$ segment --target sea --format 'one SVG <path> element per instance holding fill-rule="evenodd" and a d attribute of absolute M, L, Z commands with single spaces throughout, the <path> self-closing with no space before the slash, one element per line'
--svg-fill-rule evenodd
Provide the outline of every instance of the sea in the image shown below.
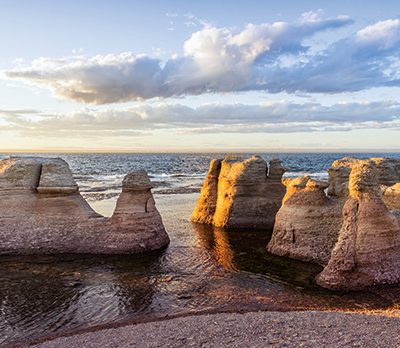
<path fill-rule="evenodd" d="M 59 255 L 53 256 L 0 256 L 0 346 L 24 345 L 30 342 L 39 342 L 57 336 L 118 325 L 203 313 L 224 312 L 243 312 L 265 310 L 320 310 L 351 311 L 395 308 L 400 301 L 400 286 L 388 287 L 353 293 L 336 293 L 319 288 L 313 279 L 323 269 L 319 266 L 271 255 L 266 250 L 272 231 L 242 230 L 225 230 L 190 222 L 190 216 L 197 199 L 211 159 L 224 157 L 224 153 L 180 154 L 41 154 L 15 154 L 19 156 L 32 156 L 61 157 L 69 163 L 81 193 L 94 209 L 105 216 L 111 216 L 121 188 L 122 177 L 131 170 L 143 169 L 147 171 L 153 184 L 154 197 L 171 241 L 166 249 L 150 255 L 134 256 Z M 280 158 L 287 169 L 286 177 L 308 175 L 322 180 L 327 179 L 327 170 L 334 160 L 344 157 L 368 158 L 373 157 L 386 157 L 399 158 L 400 154 L 390 153 L 263 153 L 259 155 L 266 160 Z M 0 154 L 0 159 L 5 158 L 13 154 Z M 244 159 L 252 154 L 240 154 Z"/>
<path fill-rule="evenodd" d="M 154 186 L 153 193 L 158 194 L 170 194 L 199 192 L 211 160 L 217 158 L 224 158 L 225 153 L 212 153 L 192 154 L 186 153 L 166 154 L 55 154 L 31 153 L 33 154 L 0 154 L 0 159 L 10 156 L 32 156 L 61 157 L 69 163 L 75 179 L 79 185 L 81 194 L 90 202 L 94 202 L 117 197 L 120 191 L 122 179 L 129 171 L 142 169 L 147 171 Z M 278 158 L 288 170 L 285 174 L 286 177 L 308 175 L 316 179 L 327 180 L 328 176 L 327 170 L 334 160 L 344 157 L 366 158 L 375 157 L 400 157 L 400 153 L 262 153 L 258 155 L 267 161 Z M 251 153 L 241 154 L 235 155 L 244 158 L 251 157 Z"/>

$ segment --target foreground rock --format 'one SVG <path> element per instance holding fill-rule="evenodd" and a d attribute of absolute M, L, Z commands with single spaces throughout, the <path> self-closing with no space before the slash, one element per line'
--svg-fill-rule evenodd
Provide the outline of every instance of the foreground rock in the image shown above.
<path fill-rule="evenodd" d="M 269 165 L 257 155 L 243 161 L 235 159 L 214 160 L 210 163 L 210 167 L 194 211 L 192 215 L 192 221 L 214 225 L 218 227 L 243 228 L 253 228 L 268 229 L 273 227 L 276 214 L 281 204 L 282 199 L 285 193 L 285 188 L 281 181 L 282 176 L 285 171 L 279 160 L 271 160 Z"/>
<path fill-rule="evenodd" d="M 115 254 L 138 253 L 160 249 L 168 244 L 169 240 L 151 194 L 151 184 L 145 171 L 129 173 L 123 180 L 122 191 L 112 217 L 106 218 L 96 213 L 83 198 L 80 194 L 67 163 L 59 158 L 23 157 L 14 157 L 0 161 L 0 255 L 13 254 L 89 253 L 94 254 Z"/>
<path fill-rule="evenodd" d="M 294 179 L 285 181 L 287 192 L 277 216 L 273 234 L 268 246 L 270 253 L 316 263 L 326 266 L 317 279 L 318 285 L 335 290 L 353 290 L 376 284 L 396 283 L 400 281 L 400 228 L 399 222 L 400 214 L 399 185 L 395 183 L 400 181 L 400 160 L 393 159 L 373 158 L 369 160 L 361 160 L 345 158 L 334 162 L 329 171 L 329 184 L 315 181 L 307 177 Z"/>

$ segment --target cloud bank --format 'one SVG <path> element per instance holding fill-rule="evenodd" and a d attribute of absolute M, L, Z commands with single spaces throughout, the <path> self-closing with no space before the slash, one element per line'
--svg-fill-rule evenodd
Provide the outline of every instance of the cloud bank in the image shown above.
<path fill-rule="evenodd" d="M 322 51 L 314 51 L 305 42 L 318 33 L 343 27 L 354 23 L 349 17 L 324 18 L 321 11 L 304 13 L 295 23 L 277 22 L 257 25 L 249 24 L 241 31 L 207 25 L 192 35 L 183 45 L 183 54 L 165 61 L 145 55 L 136 55 L 131 52 L 90 57 L 79 56 L 60 58 L 39 58 L 26 67 L 20 67 L 2 72 L 6 78 L 20 80 L 33 85 L 50 89 L 58 97 L 84 103 L 103 104 L 161 97 L 165 98 L 208 93 L 248 91 L 262 90 L 272 93 L 283 92 L 330 92 L 355 91 L 378 86 L 399 85 L 399 66 L 397 57 L 400 49 L 400 20 L 388 20 L 366 27 L 348 38 L 335 42 Z"/>
<path fill-rule="evenodd" d="M 166 130 L 181 134 L 206 133 L 210 134 L 219 133 L 280 133 L 301 132 L 348 131 L 355 129 L 383 129 L 400 130 L 400 103 L 392 101 L 382 101 L 380 102 L 348 103 L 338 103 L 331 106 L 325 106 L 318 103 L 307 103 L 303 104 L 287 102 L 277 102 L 254 105 L 236 104 L 223 105 L 219 104 L 211 104 L 193 108 L 178 104 L 161 104 L 157 106 L 144 106 L 129 108 L 119 108 L 100 111 L 87 109 L 66 115 L 54 114 L 33 110 L 0 110 L 0 121 L 3 121 L 2 131 L 16 131 L 23 135 L 29 136 L 58 137 L 66 136 L 70 137 L 91 136 L 95 137 L 114 136 L 131 136 L 150 135 L 159 130 Z"/>

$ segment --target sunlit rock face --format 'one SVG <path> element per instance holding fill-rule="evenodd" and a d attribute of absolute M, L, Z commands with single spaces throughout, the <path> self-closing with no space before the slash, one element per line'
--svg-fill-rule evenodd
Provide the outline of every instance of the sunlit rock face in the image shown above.
<path fill-rule="evenodd" d="M 294 179 L 285 181 L 287 192 L 277 216 L 274 231 L 267 249 L 272 253 L 297 259 L 315 262 L 325 266 L 324 270 L 317 278 L 317 283 L 324 287 L 335 290 L 354 290 L 373 285 L 400 282 L 400 230 L 399 226 L 400 213 L 399 194 L 400 168 L 400 160 L 394 159 L 374 158 L 367 160 L 345 158 L 334 162 L 329 171 L 329 185 L 314 181 L 307 177 Z"/>
<path fill-rule="evenodd" d="M 329 176 L 329 182 L 328 195 L 340 197 L 348 197 L 348 190 L 349 176 L 352 168 L 360 162 L 360 160 L 354 158 L 346 157 L 341 159 L 334 161 L 332 165 L 328 170 Z M 400 174 L 400 160 L 388 158 L 372 158 L 368 159 L 375 164 L 379 184 L 386 186 L 391 186 L 399 182 Z"/>
<path fill-rule="evenodd" d="M 381 186 L 381 188 L 385 205 L 391 210 L 400 210 L 400 183 L 398 183 L 391 186 Z"/>
<path fill-rule="evenodd" d="M 13 157 L 0 161 L 0 254 L 43 254 L 66 253 L 115 254 L 139 253 L 159 249 L 167 245 L 169 241 L 160 216 L 156 208 L 151 191 L 151 185 L 146 172 L 138 172 L 130 173 L 124 178 L 122 191 L 112 218 L 106 218 L 96 213 L 82 197 L 67 163 L 59 158 L 25 157 Z"/>
<path fill-rule="evenodd" d="M 276 213 L 280 207 L 282 199 L 285 193 L 285 188 L 281 181 L 285 169 L 279 160 L 273 160 L 268 164 L 257 155 L 245 160 L 227 158 L 223 160 L 214 160 L 210 163 L 210 167 L 194 211 L 192 215 L 192 221 L 214 225 L 218 227 L 269 229 L 273 227 Z"/>
<path fill-rule="evenodd" d="M 221 164 L 222 160 L 216 159 L 211 161 L 209 169 L 194 211 L 192 215 L 192 221 L 207 224 L 213 224 L 213 221 L 217 203 L 218 191 L 218 180 L 221 169 Z"/>

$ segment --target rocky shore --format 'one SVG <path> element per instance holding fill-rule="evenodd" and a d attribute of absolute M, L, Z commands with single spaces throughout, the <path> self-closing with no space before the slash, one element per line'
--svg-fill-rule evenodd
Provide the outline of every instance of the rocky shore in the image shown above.
<path fill-rule="evenodd" d="M 328 170 L 329 182 L 314 180 L 307 176 L 290 179 L 282 179 L 285 169 L 278 160 L 272 160 L 268 165 L 261 157 L 253 156 L 247 159 L 229 158 L 212 161 L 197 203 L 191 217 L 194 222 L 213 225 L 217 227 L 247 229 L 254 228 L 267 230 L 273 227 L 273 233 L 266 249 L 273 254 L 318 264 L 325 268 L 315 279 L 320 286 L 333 290 L 356 290 L 380 284 L 394 284 L 400 282 L 400 159 L 374 158 L 366 159 L 344 158 L 335 161 Z"/>

